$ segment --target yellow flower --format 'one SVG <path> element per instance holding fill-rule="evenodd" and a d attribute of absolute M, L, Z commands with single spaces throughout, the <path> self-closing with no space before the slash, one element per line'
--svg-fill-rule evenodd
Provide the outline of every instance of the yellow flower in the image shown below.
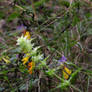
<path fill-rule="evenodd" d="M 24 65 L 28 62 L 29 58 L 30 57 L 26 57 L 22 59 Z"/>
<path fill-rule="evenodd" d="M 29 32 L 27 30 L 24 35 L 24 37 L 27 37 L 27 39 L 30 39 L 31 37 Z"/>
<path fill-rule="evenodd" d="M 26 57 L 25 57 L 22 59 L 24 65 L 26 65 L 30 74 L 32 74 L 32 72 L 35 66 L 35 63 L 32 61 L 30 60 L 30 57 L 29 54 L 26 54 Z M 29 61 L 30 60 L 30 61 Z"/>
<path fill-rule="evenodd" d="M 63 75 L 66 80 L 69 79 L 70 76 L 72 72 L 71 70 L 64 66 L 63 71 Z"/>

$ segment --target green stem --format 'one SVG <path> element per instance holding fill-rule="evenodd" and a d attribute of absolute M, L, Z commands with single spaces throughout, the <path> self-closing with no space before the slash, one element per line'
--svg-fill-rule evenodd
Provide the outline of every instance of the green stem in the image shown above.
<path fill-rule="evenodd" d="M 72 88 L 79 92 L 83 92 L 81 90 L 72 85 L 71 86 Z"/>

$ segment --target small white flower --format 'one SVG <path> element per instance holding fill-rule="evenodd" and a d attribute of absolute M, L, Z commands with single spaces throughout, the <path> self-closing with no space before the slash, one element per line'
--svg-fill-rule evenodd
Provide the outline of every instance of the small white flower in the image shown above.
<path fill-rule="evenodd" d="M 29 38 L 28 40 L 26 36 L 25 38 L 22 34 L 22 36 L 18 38 L 17 43 L 17 45 L 20 45 L 20 48 L 25 51 L 28 52 L 30 52 L 32 49 L 34 45 L 33 43 L 32 45 L 31 41 L 34 39 L 29 40 Z"/>
<path fill-rule="evenodd" d="M 22 51 L 27 54 L 28 52 L 29 56 L 33 57 L 32 58 L 32 61 L 36 62 L 43 61 L 43 54 L 39 54 L 41 53 L 37 51 L 40 51 L 38 50 L 40 47 L 41 46 L 36 47 L 35 48 L 33 43 L 31 43 L 33 39 L 32 38 L 30 39 L 25 38 L 27 37 L 22 36 L 20 37 L 19 37 L 17 41 L 17 45 L 19 45 L 21 50 Z"/>
<path fill-rule="evenodd" d="M 36 56 L 34 56 L 32 57 L 33 61 L 39 62 L 40 59 L 40 62 L 43 58 L 43 56 L 44 55 L 40 54 Z"/>
<path fill-rule="evenodd" d="M 41 47 L 40 46 L 33 48 L 33 50 L 31 52 L 32 55 L 36 55 L 38 51 L 38 49 Z"/>

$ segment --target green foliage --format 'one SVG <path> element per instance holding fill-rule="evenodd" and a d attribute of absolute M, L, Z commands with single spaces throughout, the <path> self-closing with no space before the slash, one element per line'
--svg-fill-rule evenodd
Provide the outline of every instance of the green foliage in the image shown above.
<path fill-rule="evenodd" d="M 17 19 L 20 15 L 20 13 L 18 12 L 12 12 L 14 13 L 10 14 L 7 21 L 9 22 L 15 19 L 16 17 Z"/>
<path fill-rule="evenodd" d="M 37 7 L 38 7 L 45 3 L 49 1 L 50 0 L 41 0 L 39 1 L 34 3 L 34 6 Z"/>
<path fill-rule="evenodd" d="M 50 76 L 53 76 L 55 71 L 55 69 L 48 69 L 48 71 L 46 71 L 46 74 Z"/>
<path fill-rule="evenodd" d="M 60 1 L 56 0 L 55 1 L 45 0 L 38 0 L 33 2 L 28 0 L 15 0 L 15 4 L 12 8 L 12 4 L 8 4 L 12 9 L 9 11 L 5 11 L 5 7 L 4 9 L 0 9 L 0 19 L 4 19 L 5 18 L 6 23 L 4 26 L 0 21 L 0 84 L 1 82 L 0 88 L 0 92 L 4 92 L 2 91 L 9 92 L 19 92 L 19 91 L 23 92 L 27 91 L 30 92 L 32 91 L 37 92 L 38 90 L 42 92 L 45 90 L 48 92 L 59 92 L 64 91 L 64 92 L 72 89 L 72 91 L 84 92 L 88 92 L 89 90 L 91 80 L 92 72 L 90 67 L 92 67 L 91 64 L 92 59 L 90 59 L 90 53 L 85 49 L 86 45 L 85 41 L 88 37 L 92 35 L 92 22 L 91 24 L 92 19 L 92 15 L 91 6 L 89 2 L 78 0 L 64 0 Z M 27 56 L 32 58 L 28 61 L 27 65 L 31 61 L 35 61 L 35 67 L 32 69 L 34 70 L 32 74 L 29 74 L 28 69 L 29 67 L 26 65 L 23 65 L 22 59 Z M 26 30 L 30 32 L 31 36 L 31 39 L 29 40 L 25 37 L 24 36 L 20 36 L 24 30 L 23 29 L 21 33 L 20 30 L 15 30 L 16 26 L 23 24 L 28 28 Z M 63 66 L 69 67 L 69 68 L 72 72 L 68 79 L 65 79 L 62 70 L 63 72 Z M 67 59 L 67 60 L 62 67 L 61 64 L 58 60 L 62 57 L 63 54 Z M 35 17 L 37 17 L 37 20 L 35 20 Z M 10 63 L 6 62 L 10 61 Z M 5 28 L 2 27 L 5 26 Z M 84 85 L 81 84 L 84 83 Z M 79 84 L 80 81 L 80 86 Z"/>
<path fill-rule="evenodd" d="M 80 21 L 79 17 L 75 15 L 73 18 L 72 26 L 73 25 L 74 26 Z"/>
<path fill-rule="evenodd" d="M 2 19 L 5 15 L 1 10 L 0 13 L 0 19 Z"/>
<path fill-rule="evenodd" d="M 76 78 L 77 80 L 78 74 L 82 69 L 83 68 L 80 68 L 78 69 L 74 72 L 72 73 L 70 79 L 68 80 L 72 83 L 75 83 Z"/>

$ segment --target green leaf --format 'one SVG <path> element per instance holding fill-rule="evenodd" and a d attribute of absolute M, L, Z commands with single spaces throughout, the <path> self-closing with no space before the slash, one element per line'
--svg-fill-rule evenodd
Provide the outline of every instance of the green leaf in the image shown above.
<path fill-rule="evenodd" d="M 55 71 L 55 69 L 48 69 L 48 71 L 46 71 L 46 74 L 50 76 L 54 76 L 53 75 Z"/>
<path fill-rule="evenodd" d="M 48 2 L 50 0 L 41 0 L 35 3 L 34 4 L 35 7 L 39 7 L 40 6 L 44 3 Z"/>
<path fill-rule="evenodd" d="M 63 0 L 59 3 L 64 6 L 69 7 L 70 3 L 67 1 Z"/>
<path fill-rule="evenodd" d="M 20 72 L 24 73 L 28 73 L 28 69 L 23 65 L 20 65 L 19 68 Z"/>
<path fill-rule="evenodd" d="M 83 71 L 87 72 L 85 73 L 92 75 L 92 71 L 87 69 Z"/>
<path fill-rule="evenodd" d="M 71 76 L 69 80 L 71 83 L 74 83 L 78 74 L 82 69 L 83 68 L 78 68 L 75 72 L 71 74 Z"/>
<path fill-rule="evenodd" d="M 56 86 L 58 87 L 51 89 L 51 91 L 49 92 L 52 92 L 57 89 L 60 88 L 61 88 L 61 90 L 67 89 L 67 88 L 70 84 L 70 82 L 66 80 L 64 82 L 59 84 L 59 85 Z"/>
<path fill-rule="evenodd" d="M 75 15 L 73 18 L 72 26 L 73 25 L 74 26 L 80 21 L 79 17 Z"/>
<path fill-rule="evenodd" d="M 92 14 L 91 13 L 87 13 L 86 16 L 88 18 L 92 17 Z"/>
<path fill-rule="evenodd" d="M 8 18 L 8 22 L 13 20 L 14 19 L 19 17 L 20 15 L 21 14 L 17 12 L 13 12 Z"/>
<path fill-rule="evenodd" d="M 4 71 L 0 71 L 0 74 L 7 74 L 9 72 L 6 70 L 2 70 Z"/>
<path fill-rule="evenodd" d="M 4 79 L 8 81 L 8 77 L 6 76 L 4 76 Z"/>
<path fill-rule="evenodd" d="M 0 19 L 1 19 L 6 15 L 4 13 L 0 11 Z"/>

